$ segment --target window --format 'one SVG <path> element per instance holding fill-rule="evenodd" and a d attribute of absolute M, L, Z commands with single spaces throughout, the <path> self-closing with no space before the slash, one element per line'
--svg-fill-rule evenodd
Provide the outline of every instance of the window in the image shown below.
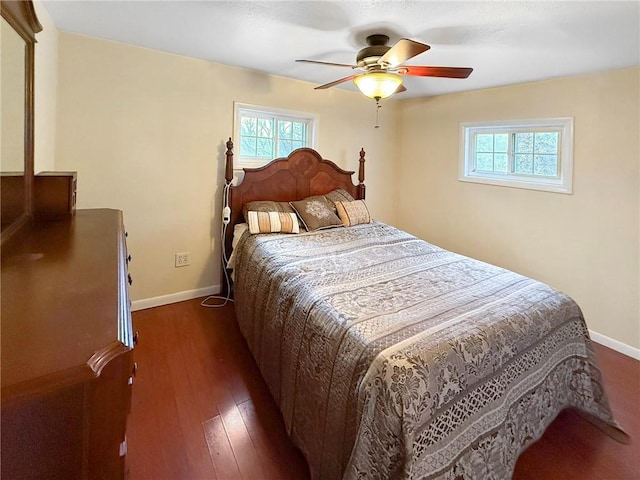
<path fill-rule="evenodd" d="M 461 125 L 461 147 L 459 180 L 464 181 L 565 193 L 572 193 L 572 164 L 573 122 L 572 118 L 555 118 L 504 122 L 465 123 Z"/>
<path fill-rule="evenodd" d="M 315 117 L 310 114 L 235 103 L 235 138 L 236 152 L 241 166 L 260 166 L 275 158 L 288 156 L 293 150 L 303 147 L 313 147 Z"/>

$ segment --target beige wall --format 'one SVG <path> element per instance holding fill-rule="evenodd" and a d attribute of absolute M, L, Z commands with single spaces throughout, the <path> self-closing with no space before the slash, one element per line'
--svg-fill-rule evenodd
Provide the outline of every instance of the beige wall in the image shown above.
<path fill-rule="evenodd" d="M 34 101 L 34 171 L 37 173 L 41 171 L 54 170 L 56 123 L 57 78 L 58 46 L 58 32 L 48 14 L 39 1 L 35 1 L 34 5 L 38 19 L 43 27 L 42 31 L 36 35 L 35 60 L 36 65 L 34 79 L 35 96 Z"/>
<path fill-rule="evenodd" d="M 640 347 L 639 220 L 639 180 L 640 150 L 639 146 L 640 68 L 632 69 L 400 102 L 399 127 L 401 186 L 398 207 L 400 227 L 440 246 L 508 268 L 548 283 L 571 295 L 581 305 L 590 329 L 636 348 Z M 574 116 L 574 193 L 569 195 L 469 183 L 458 181 L 459 129 L 462 122 Z"/>
<path fill-rule="evenodd" d="M 360 147 L 367 149 L 367 188 L 369 205 L 375 217 L 388 221 L 393 220 L 394 206 L 388 199 L 394 176 L 396 102 L 386 102 L 383 113 L 387 128 L 374 129 L 375 104 L 357 93 L 340 90 L 314 91 L 311 84 L 112 42 L 59 32 L 56 138 L 56 169 L 78 171 L 78 208 L 108 207 L 122 209 L 129 234 L 129 247 L 134 259 L 131 265 L 134 282 L 131 296 L 136 300 L 220 285 L 219 243 L 221 199 L 224 171 L 224 143 L 233 132 L 233 101 L 314 113 L 320 118 L 316 147 L 323 155 L 347 169 L 357 170 Z M 191 251 L 191 267 L 174 268 L 174 253 Z"/>

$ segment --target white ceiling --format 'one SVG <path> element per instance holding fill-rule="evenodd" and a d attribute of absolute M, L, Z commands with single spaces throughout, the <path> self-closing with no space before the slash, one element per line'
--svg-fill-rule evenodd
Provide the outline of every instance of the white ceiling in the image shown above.
<path fill-rule="evenodd" d="M 473 67 L 474 71 L 468 79 L 452 79 L 405 77 L 406 91 L 397 98 L 429 96 L 640 65 L 640 1 L 600 1 L 590 2 L 568 1 L 472 1 L 393 1 L 389 0 L 315 1 L 261 1 L 257 0 L 213 1 L 68 1 L 50 0 L 42 2 L 58 29 L 116 41 L 321 84 L 350 75 L 352 71 L 344 68 L 298 63 L 294 59 L 308 59 L 353 64 L 357 50 L 365 46 L 365 36 L 374 33 L 385 33 L 391 37 L 391 44 L 403 37 L 429 44 L 432 49 L 406 62 L 413 65 Z M 352 81 L 335 88 L 355 89 Z"/>

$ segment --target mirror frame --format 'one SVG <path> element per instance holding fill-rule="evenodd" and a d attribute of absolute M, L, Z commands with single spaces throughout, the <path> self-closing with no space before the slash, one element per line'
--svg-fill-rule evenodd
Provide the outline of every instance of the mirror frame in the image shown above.
<path fill-rule="evenodd" d="M 25 95 L 24 118 L 24 178 L 25 182 L 24 197 L 24 211 L 22 215 L 0 233 L 0 245 L 4 245 L 8 240 L 30 223 L 33 216 L 34 151 L 34 91 L 35 45 L 36 41 L 35 34 L 42 30 L 42 26 L 38 21 L 32 1 L 13 1 L 1 0 L 0 5 L 0 14 L 25 42 L 25 77 L 24 81 Z"/>

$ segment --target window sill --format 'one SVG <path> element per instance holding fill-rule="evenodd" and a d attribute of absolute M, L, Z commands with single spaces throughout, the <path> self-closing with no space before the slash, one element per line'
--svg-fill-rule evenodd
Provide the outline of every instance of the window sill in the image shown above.
<path fill-rule="evenodd" d="M 560 180 L 556 183 L 547 182 L 543 183 L 534 181 L 519 180 L 511 179 L 493 178 L 467 175 L 459 176 L 459 181 L 484 184 L 507 187 L 542 191 L 566 194 L 572 194 L 572 186 L 563 184 Z"/>

